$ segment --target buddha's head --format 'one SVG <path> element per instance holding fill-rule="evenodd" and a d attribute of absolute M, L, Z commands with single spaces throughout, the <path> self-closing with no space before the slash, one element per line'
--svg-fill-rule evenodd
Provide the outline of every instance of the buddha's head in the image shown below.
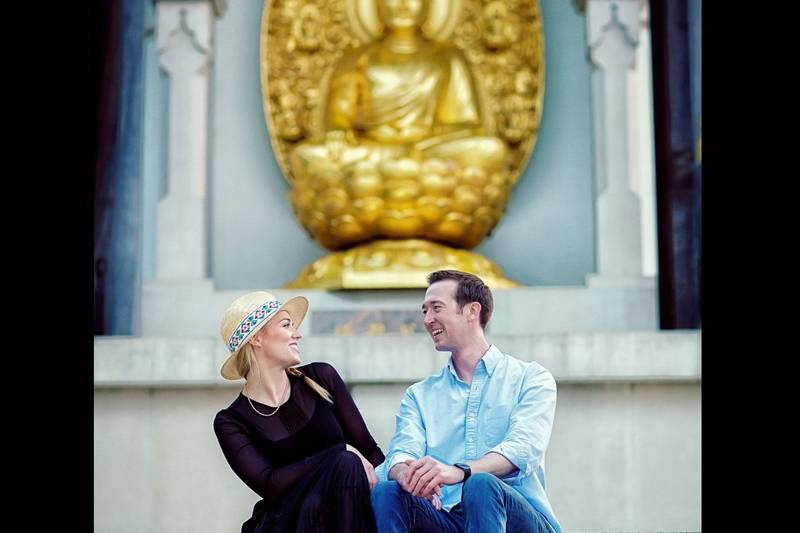
<path fill-rule="evenodd" d="M 380 21 L 390 30 L 420 28 L 428 15 L 429 0 L 376 0 L 377 11 Z"/>

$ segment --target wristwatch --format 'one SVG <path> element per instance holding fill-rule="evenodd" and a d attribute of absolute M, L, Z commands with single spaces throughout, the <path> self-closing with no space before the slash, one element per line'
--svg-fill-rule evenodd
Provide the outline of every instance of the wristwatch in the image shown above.
<path fill-rule="evenodd" d="M 463 477 L 462 483 L 467 481 L 471 474 L 471 468 L 468 464 L 462 463 L 455 463 L 453 466 L 462 470 L 464 474 L 464 479 Z"/>

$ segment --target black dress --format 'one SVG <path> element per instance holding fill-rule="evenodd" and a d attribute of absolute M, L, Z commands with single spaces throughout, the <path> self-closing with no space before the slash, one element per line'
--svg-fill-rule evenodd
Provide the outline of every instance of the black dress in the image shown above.
<path fill-rule="evenodd" d="M 333 367 L 326 363 L 311 363 L 298 369 L 330 392 L 333 397 L 333 405 L 321 398 L 301 377 L 289 376 L 291 396 L 273 416 L 265 417 L 254 412 L 246 397 L 240 393 L 230 406 L 217 414 L 214 421 L 214 429 L 225 457 L 234 472 L 263 499 L 255 504 L 252 517 L 242 525 L 242 533 L 289 532 L 375 532 L 376 528 L 370 502 L 369 484 L 360 459 L 346 450 L 345 443 L 351 444 L 375 467 L 386 459 L 375 442 L 341 378 Z M 271 413 L 276 408 L 252 401 L 260 413 Z"/>

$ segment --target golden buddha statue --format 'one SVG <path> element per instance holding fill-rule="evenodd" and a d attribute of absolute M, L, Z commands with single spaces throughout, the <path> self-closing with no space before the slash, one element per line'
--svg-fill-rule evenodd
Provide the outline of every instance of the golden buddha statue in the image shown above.
<path fill-rule="evenodd" d="M 433 243 L 468 249 L 477 246 L 500 220 L 526 152 L 529 156 L 533 134 L 517 126 L 539 123 L 535 96 L 526 100 L 511 84 L 495 83 L 500 89 L 496 104 L 491 106 L 474 66 L 459 47 L 443 39 L 433 39 L 427 31 L 432 5 L 460 5 L 461 0 L 374 0 L 372 34 L 348 41 L 355 46 L 341 47 L 343 2 L 352 21 L 366 18 L 352 17 L 353 10 L 364 9 L 370 0 L 353 0 L 320 4 L 310 0 L 298 11 L 296 3 L 303 0 L 288 0 L 299 17 L 273 15 L 272 38 L 289 27 L 285 49 L 296 54 L 291 58 L 274 58 L 263 81 L 272 88 L 266 107 L 269 125 L 279 136 L 272 139 L 291 184 L 290 199 L 300 222 L 313 237 L 331 251 L 351 249 L 347 259 L 327 259 L 306 270 L 305 279 L 318 279 L 316 286 L 336 287 L 338 282 L 322 282 L 323 278 L 341 277 L 340 268 L 355 268 L 354 261 L 369 271 L 391 270 L 393 275 L 381 274 L 383 280 L 357 282 L 365 286 L 410 286 L 396 281 L 402 270 L 438 268 L 445 262 L 491 270 L 497 287 L 504 284 L 500 270 L 484 257 Z M 498 49 L 505 49 L 518 28 L 503 26 L 508 9 L 498 0 L 485 12 L 489 38 L 476 36 L 474 48 L 485 47 L 474 55 L 490 70 Z M 332 33 L 301 31 L 304 21 L 327 19 L 334 21 Z M 324 60 L 331 59 L 315 86 L 312 79 Z M 458 15 L 451 10 L 443 16 L 440 8 L 439 21 Z M 286 73 L 301 72 L 291 84 Z M 499 71 L 509 63 L 502 58 L 498 61 Z M 496 134 L 499 121 L 503 136 Z"/>
<path fill-rule="evenodd" d="M 475 166 L 490 172 L 501 168 L 506 152 L 505 143 L 496 137 L 483 135 L 483 123 L 472 72 L 462 53 L 452 45 L 434 42 L 422 34 L 423 15 L 427 12 L 427 0 L 377 0 L 379 19 L 386 29 L 382 38 L 345 53 L 332 74 L 327 107 L 326 143 L 300 145 L 294 150 L 291 167 L 297 174 L 306 174 L 316 166 L 334 162 L 347 166 L 363 161 L 442 158 L 457 161 L 465 167 Z"/>

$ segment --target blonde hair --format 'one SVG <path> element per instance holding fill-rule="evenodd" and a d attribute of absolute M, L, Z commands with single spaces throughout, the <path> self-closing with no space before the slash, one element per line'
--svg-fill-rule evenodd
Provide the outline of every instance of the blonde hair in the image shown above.
<path fill-rule="evenodd" d="M 249 372 L 255 365 L 255 355 L 251 346 L 248 342 L 241 349 L 239 354 L 237 354 L 236 367 L 240 375 L 246 379 Z M 303 377 L 307 385 L 329 403 L 333 404 L 333 396 L 327 390 L 312 379 L 304 374 L 299 370 L 295 368 L 289 368 L 285 371 L 290 375 L 297 377 Z"/>

